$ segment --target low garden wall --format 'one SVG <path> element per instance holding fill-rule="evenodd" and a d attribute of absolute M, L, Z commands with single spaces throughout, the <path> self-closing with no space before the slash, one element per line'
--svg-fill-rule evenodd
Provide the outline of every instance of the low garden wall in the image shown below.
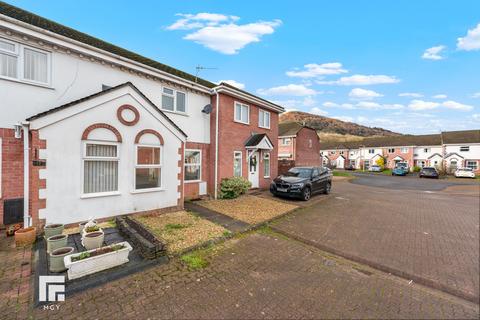
<path fill-rule="evenodd" d="M 158 239 L 151 233 L 142 225 L 138 222 L 131 218 L 127 216 L 123 217 L 116 217 L 116 223 L 117 227 L 122 235 L 130 240 L 134 247 L 140 250 L 140 255 L 146 259 L 155 259 L 162 256 L 166 255 L 166 251 L 165 244 Z"/>

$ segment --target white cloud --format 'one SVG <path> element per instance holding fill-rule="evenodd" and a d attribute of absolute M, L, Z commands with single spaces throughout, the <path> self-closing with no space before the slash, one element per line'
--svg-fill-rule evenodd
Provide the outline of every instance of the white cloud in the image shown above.
<path fill-rule="evenodd" d="M 447 97 L 447 95 L 443 94 L 436 94 L 438 95 L 434 95 L 433 98 L 438 99 L 446 99 Z"/>
<path fill-rule="evenodd" d="M 375 110 L 392 110 L 403 109 L 404 107 L 403 105 L 399 104 L 382 104 L 374 102 L 368 101 L 361 101 L 354 105 L 355 104 L 350 104 L 346 103 L 342 104 L 338 104 L 333 102 L 327 101 L 322 104 L 324 107 L 329 108 L 336 108 L 352 110 L 354 109 Z"/>
<path fill-rule="evenodd" d="M 359 99 L 370 100 L 378 97 L 382 97 L 383 95 L 376 92 L 372 90 L 368 90 L 359 88 L 355 88 L 351 90 L 349 94 L 348 94 L 350 98 L 355 99 Z"/>
<path fill-rule="evenodd" d="M 362 101 L 356 104 L 357 109 L 358 108 L 363 109 L 381 109 L 382 107 L 382 105 L 378 103 L 374 102 Z"/>
<path fill-rule="evenodd" d="M 314 90 L 303 85 L 295 84 L 289 84 L 287 85 L 279 86 L 266 89 L 258 89 L 257 92 L 258 94 L 271 96 L 272 95 L 277 95 L 300 96 L 309 96 L 317 94 L 318 93 Z"/>
<path fill-rule="evenodd" d="M 202 28 L 206 26 L 213 26 L 217 25 L 222 22 L 232 22 L 237 21 L 240 17 L 235 16 L 211 13 L 185 14 L 180 13 L 175 15 L 181 17 L 182 17 L 174 23 L 166 28 L 168 30 L 189 30 L 193 29 Z"/>
<path fill-rule="evenodd" d="M 352 104 L 347 103 L 339 104 L 332 102 L 327 101 L 322 104 L 324 107 L 331 108 L 335 108 L 350 109 L 355 109 L 355 106 Z"/>
<path fill-rule="evenodd" d="M 398 96 L 403 97 L 409 97 L 418 98 L 423 97 L 423 95 L 419 93 L 415 93 L 405 92 L 407 93 L 402 93 L 398 94 Z"/>
<path fill-rule="evenodd" d="M 476 27 L 467 31 L 467 35 L 465 37 L 461 37 L 457 39 L 457 49 L 460 50 L 470 51 L 475 50 L 480 50 L 480 22 Z"/>
<path fill-rule="evenodd" d="M 400 80 L 395 77 L 391 76 L 383 75 L 362 75 L 356 74 L 358 75 L 354 75 L 346 77 L 341 77 L 340 79 L 332 81 L 317 81 L 318 84 L 335 85 L 347 85 L 345 86 L 353 85 L 357 85 L 359 86 L 364 85 L 385 84 L 398 83 Z"/>
<path fill-rule="evenodd" d="M 440 103 L 435 102 L 431 102 L 420 100 L 412 100 L 408 106 L 411 110 L 419 111 L 422 110 L 429 110 L 434 109 L 440 106 Z"/>
<path fill-rule="evenodd" d="M 342 64 L 337 62 L 329 63 L 317 64 L 313 63 L 304 65 L 304 70 L 300 70 L 286 71 L 286 75 L 291 77 L 310 78 L 321 77 L 327 75 L 332 75 L 344 73 L 347 73 L 348 71 L 342 68 Z"/>
<path fill-rule="evenodd" d="M 305 97 L 305 99 L 303 101 L 303 105 L 309 107 L 311 107 L 315 105 L 316 103 L 315 99 L 311 98 L 313 97 L 307 96 L 309 97 Z"/>
<path fill-rule="evenodd" d="M 388 109 L 392 110 L 399 109 L 403 109 L 404 107 L 404 105 L 400 104 L 383 104 L 383 109 Z"/>
<path fill-rule="evenodd" d="M 322 115 L 323 116 L 328 114 L 328 112 L 317 107 L 312 107 L 314 108 L 311 108 L 309 112 L 313 114 L 320 115 Z"/>
<path fill-rule="evenodd" d="M 412 100 L 408 107 L 412 110 L 416 111 L 427 110 L 431 110 L 436 109 L 440 107 L 444 107 L 450 109 L 462 111 L 469 111 L 473 109 L 473 106 L 467 105 L 453 101 L 451 100 L 440 103 L 436 102 L 432 102 L 420 100 Z"/>
<path fill-rule="evenodd" d="M 473 114 L 472 117 L 474 120 L 479 121 L 480 121 L 480 114 Z"/>
<path fill-rule="evenodd" d="M 467 105 L 453 101 L 449 100 L 442 103 L 442 106 L 451 109 L 463 111 L 468 111 L 473 110 L 473 106 Z"/>
<path fill-rule="evenodd" d="M 281 20 L 265 21 L 261 21 L 245 24 L 238 24 L 239 17 L 228 15 L 209 13 L 200 13 L 196 14 L 176 14 L 182 18 L 166 28 L 168 30 L 196 30 L 182 37 L 183 39 L 193 41 L 215 51 L 225 54 L 235 54 L 247 45 L 251 43 L 259 42 L 262 36 L 274 33 L 276 27 L 282 24 Z"/>
<path fill-rule="evenodd" d="M 354 118 L 349 116 L 332 116 L 331 118 L 337 119 L 345 122 L 353 122 L 354 120 Z"/>
<path fill-rule="evenodd" d="M 441 53 L 442 51 L 446 49 L 447 48 L 443 45 L 439 45 L 441 46 L 436 46 L 426 49 L 422 56 L 423 59 L 436 60 L 440 60 L 445 58 L 441 55 Z"/>
<path fill-rule="evenodd" d="M 238 82 L 234 80 L 221 80 L 217 83 L 219 83 L 223 82 L 233 86 L 240 89 L 244 89 L 245 88 L 245 84 Z"/>
<path fill-rule="evenodd" d="M 480 92 L 477 92 L 471 95 L 473 96 L 471 97 L 476 98 L 480 98 Z"/>

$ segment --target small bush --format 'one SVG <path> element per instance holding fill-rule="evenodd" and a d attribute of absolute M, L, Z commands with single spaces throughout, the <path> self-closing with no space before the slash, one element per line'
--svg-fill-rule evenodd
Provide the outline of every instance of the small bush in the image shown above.
<path fill-rule="evenodd" d="M 412 170 L 414 172 L 420 172 L 421 168 L 418 166 L 414 166 Z"/>
<path fill-rule="evenodd" d="M 200 269 L 204 268 L 208 265 L 208 261 L 207 261 L 200 255 L 198 253 L 192 252 L 193 253 L 186 254 L 181 257 L 181 260 L 185 263 L 192 269 Z"/>
<path fill-rule="evenodd" d="M 234 177 L 222 179 L 220 186 L 220 197 L 224 199 L 232 199 L 236 198 L 241 195 L 246 193 L 251 186 L 251 183 L 247 180 L 241 177 Z"/>

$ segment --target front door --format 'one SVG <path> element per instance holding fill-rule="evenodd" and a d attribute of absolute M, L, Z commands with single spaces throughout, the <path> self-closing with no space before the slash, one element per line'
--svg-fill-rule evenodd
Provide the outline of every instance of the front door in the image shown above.
<path fill-rule="evenodd" d="M 259 186 L 259 174 L 258 170 L 259 166 L 259 159 L 258 152 L 254 152 L 251 156 L 249 160 L 248 166 L 249 170 L 248 178 L 252 185 L 252 188 L 258 188 Z"/>

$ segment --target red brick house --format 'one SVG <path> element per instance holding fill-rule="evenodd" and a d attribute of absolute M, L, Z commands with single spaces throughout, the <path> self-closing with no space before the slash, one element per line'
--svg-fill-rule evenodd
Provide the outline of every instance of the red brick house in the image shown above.
<path fill-rule="evenodd" d="M 280 163 L 284 165 L 288 163 L 291 166 L 321 166 L 320 149 L 320 144 L 318 136 L 315 129 L 309 127 L 296 122 L 285 122 L 279 124 L 278 135 L 278 156 Z"/>
<path fill-rule="evenodd" d="M 104 219 L 114 215 L 183 208 L 184 199 L 207 195 L 218 196 L 218 187 L 223 178 L 239 176 L 249 180 L 254 188 L 268 188 L 271 179 L 277 175 L 277 159 L 278 115 L 285 110 L 280 106 L 225 83 L 216 84 L 119 47 L 0 1 L 0 61 L 8 61 L 8 68 L 0 67 L 0 171 L 0 226 L 24 221 L 27 226 L 48 223 L 75 223 L 89 218 Z"/>

